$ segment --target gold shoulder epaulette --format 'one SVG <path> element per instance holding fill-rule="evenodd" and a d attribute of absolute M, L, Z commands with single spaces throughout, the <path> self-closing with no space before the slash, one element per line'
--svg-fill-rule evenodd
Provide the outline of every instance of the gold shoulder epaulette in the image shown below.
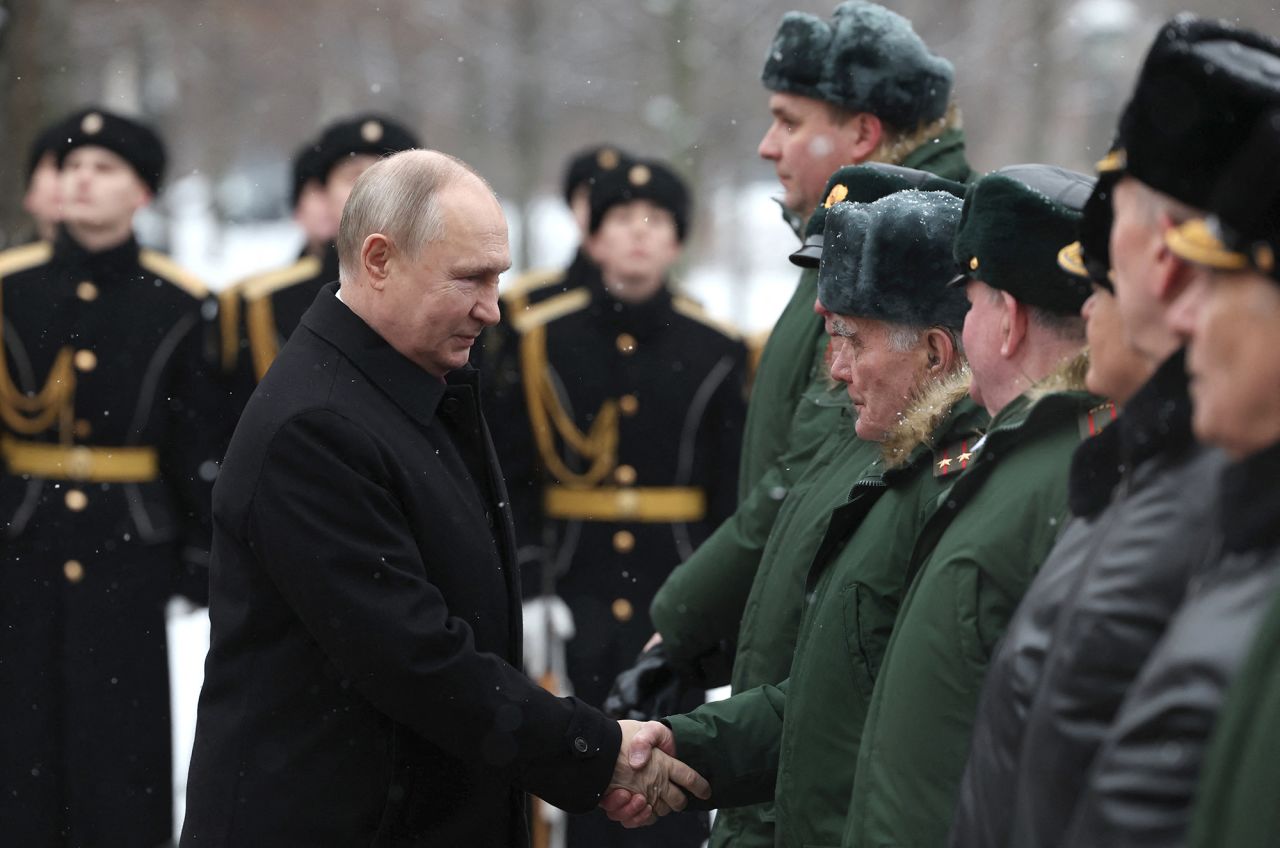
<path fill-rule="evenodd" d="M 42 241 L 13 248 L 0 252 L 0 277 L 30 268 L 47 262 L 52 256 L 52 244 Z"/>
<path fill-rule="evenodd" d="M 517 277 L 503 294 L 504 298 L 514 298 L 527 295 L 532 291 L 547 287 L 561 281 L 564 276 L 564 270 L 556 268 L 530 270 Z"/>
<path fill-rule="evenodd" d="M 515 329 L 522 334 L 533 328 L 541 326 L 559 318 L 585 308 L 590 302 L 590 294 L 586 288 L 577 288 L 551 298 L 545 301 L 525 309 L 512 317 L 511 322 Z"/>
<path fill-rule="evenodd" d="M 239 287 L 234 285 L 218 292 L 219 316 L 219 336 L 221 343 L 220 357 L 223 371 L 228 374 L 234 369 L 239 352 L 240 340 L 239 326 L 242 295 Z"/>
<path fill-rule="evenodd" d="M 322 262 L 314 256 L 305 256 L 286 267 L 254 275 L 235 284 L 245 301 L 253 301 L 265 297 L 278 290 L 293 284 L 316 276 L 322 269 Z"/>
<path fill-rule="evenodd" d="M 741 332 L 731 324 L 711 317 L 699 302 L 685 295 L 678 294 L 673 296 L 672 301 L 673 308 L 679 313 L 689 318 L 712 328 L 724 335 L 736 341 L 741 341 Z"/>
<path fill-rule="evenodd" d="M 182 289 L 192 296 L 198 298 L 205 298 L 209 293 L 207 286 L 197 277 L 164 254 L 148 249 L 142 249 L 139 253 L 139 262 L 146 269 L 162 277 L 167 281 Z"/>

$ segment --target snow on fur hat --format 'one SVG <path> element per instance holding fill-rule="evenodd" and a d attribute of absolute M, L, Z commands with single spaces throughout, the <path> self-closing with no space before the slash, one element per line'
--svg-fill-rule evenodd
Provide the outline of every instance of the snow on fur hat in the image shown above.
<path fill-rule="evenodd" d="M 761 78 L 766 89 L 814 98 L 852 111 L 873 113 L 896 130 L 909 131 L 945 116 L 955 75 L 952 63 L 931 53 L 907 19 L 879 5 L 859 0 L 848 0 L 836 8 L 830 23 L 805 12 L 787 12 L 783 17 L 770 48 Z"/>
<path fill-rule="evenodd" d="M 959 331 L 969 306 L 963 291 L 947 285 L 954 273 L 951 249 L 963 202 L 948 192 L 908 189 L 867 204 L 844 202 L 835 205 L 827 212 L 824 248 L 819 272 L 818 297 L 824 307 L 834 313 L 916 327 L 942 326 Z"/>

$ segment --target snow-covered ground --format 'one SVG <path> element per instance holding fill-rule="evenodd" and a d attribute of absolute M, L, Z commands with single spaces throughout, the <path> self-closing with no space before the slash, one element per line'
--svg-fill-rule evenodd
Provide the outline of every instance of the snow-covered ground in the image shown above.
<path fill-rule="evenodd" d="M 701 302 L 712 316 L 735 325 L 748 334 L 768 330 L 792 293 L 798 270 L 786 258 L 797 244 L 770 197 L 775 187 L 761 182 L 735 192 L 723 191 L 712 197 L 713 209 L 733 210 L 733 215 L 716 218 L 707 240 L 712 258 L 690 266 L 682 282 L 681 289 Z M 176 184 L 170 195 L 169 247 L 175 259 L 218 289 L 255 272 L 282 266 L 295 258 L 303 239 L 291 220 L 218 227 L 208 212 L 208 193 L 200 180 L 189 178 Z M 185 803 L 185 785 L 209 632 L 207 611 L 176 601 L 170 605 L 168 625 L 173 711 L 175 824 L 180 829 Z M 533 251 L 533 267 L 558 267 L 567 263 L 575 247 L 573 222 L 556 198 L 537 204 L 532 217 L 537 231 Z M 518 237 L 519 219 L 508 209 L 513 239 Z M 727 696 L 727 689 L 711 692 L 711 699 Z"/>

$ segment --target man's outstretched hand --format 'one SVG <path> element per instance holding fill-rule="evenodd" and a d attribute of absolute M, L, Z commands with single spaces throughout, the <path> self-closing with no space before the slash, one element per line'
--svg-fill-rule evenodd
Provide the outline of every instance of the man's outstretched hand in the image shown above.
<path fill-rule="evenodd" d="M 655 721 L 642 723 L 625 720 L 619 722 L 622 730 L 622 742 L 611 783 L 600 804 L 610 818 L 628 828 L 639 827 L 653 823 L 657 817 L 683 809 L 688 801 L 682 789 L 703 800 L 710 798 L 710 786 L 702 776 L 675 757 L 675 740 L 669 728 Z"/>

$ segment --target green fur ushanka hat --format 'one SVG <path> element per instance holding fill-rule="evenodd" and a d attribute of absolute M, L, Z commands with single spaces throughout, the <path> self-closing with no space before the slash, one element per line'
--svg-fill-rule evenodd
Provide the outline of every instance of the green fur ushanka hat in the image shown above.
<path fill-rule="evenodd" d="M 912 189 L 900 191 L 869 204 L 843 202 L 833 205 L 826 215 L 825 241 L 819 273 L 818 296 L 822 306 L 833 313 L 915 327 L 940 326 L 960 330 L 969 305 L 963 291 L 947 285 L 954 273 L 950 247 L 960 218 L 962 201 L 947 192 L 926 192 Z"/>
<path fill-rule="evenodd" d="M 946 191 L 963 199 L 965 189 L 964 185 L 935 175 L 929 172 L 886 163 L 867 163 L 844 166 L 837 170 L 828 181 L 824 193 L 825 200 L 816 208 L 806 224 L 804 245 L 789 257 L 792 263 L 801 267 L 816 268 L 820 265 L 827 211 L 839 202 L 869 203 L 901 190 L 915 188 L 926 191 Z"/>
<path fill-rule="evenodd" d="M 1075 239 L 1084 205 L 1093 191 L 1094 180 L 1082 174 L 1050 165 L 1015 165 L 992 172 L 970 185 L 954 244 L 954 258 L 962 273 L 954 283 L 977 280 L 1012 294 L 1018 301 L 1059 314 L 1077 314 L 1092 290 L 1088 281 L 1065 271 L 1057 262 L 1061 247 Z"/>
<path fill-rule="evenodd" d="M 931 53 L 907 19 L 879 5 L 859 0 L 848 0 L 837 7 L 830 22 L 800 11 L 784 14 L 769 51 L 761 78 L 766 89 L 800 95 L 837 105 L 849 111 L 873 113 L 896 130 L 909 131 L 945 116 L 955 75 L 952 63 Z"/>

